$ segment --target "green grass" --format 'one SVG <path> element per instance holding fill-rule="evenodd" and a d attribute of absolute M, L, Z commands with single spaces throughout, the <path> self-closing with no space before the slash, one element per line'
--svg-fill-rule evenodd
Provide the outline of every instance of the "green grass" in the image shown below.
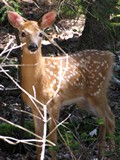
<path fill-rule="evenodd" d="M 75 123 L 66 123 L 65 126 L 60 126 L 59 129 L 62 136 L 62 137 L 63 138 L 59 137 L 59 143 L 62 143 L 67 149 L 68 150 L 73 153 L 73 154 L 77 156 L 78 154 L 81 155 L 84 153 L 85 154 L 89 157 L 88 159 L 92 158 L 96 149 L 97 149 L 98 135 L 94 135 L 93 137 L 89 136 L 89 133 L 96 128 L 100 127 L 98 126 L 104 123 L 105 122 L 101 119 L 95 119 L 95 120 L 90 117 L 86 117 L 83 121 L 79 122 L 78 120 L 75 125 Z M 105 156 L 109 158 L 112 157 L 113 157 L 113 160 L 119 160 L 120 154 L 120 121 L 118 118 L 116 121 L 116 131 L 115 136 L 111 135 L 109 135 L 106 137 L 107 139 L 111 138 L 115 139 L 115 149 L 113 152 L 109 151 L 107 151 L 105 152 Z M 92 149 L 93 153 L 92 155 L 91 151 Z"/>
<path fill-rule="evenodd" d="M 100 125 L 104 123 L 101 119 L 94 119 L 90 117 L 86 117 L 82 119 L 84 120 L 80 120 L 69 122 L 70 121 L 65 122 L 65 124 L 60 126 L 58 130 L 59 130 L 58 139 L 58 143 L 57 147 L 50 147 L 49 150 L 57 150 L 58 155 L 62 150 L 66 152 L 67 153 L 72 153 L 77 158 L 84 153 L 84 156 L 87 156 L 86 160 L 91 159 L 97 147 L 97 135 L 92 136 L 94 137 L 89 136 L 89 133 Z M 28 139 L 33 137 L 33 136 L 26 132 L 22 131 L 18 128 L 9 124 L 1 124 L 0 127 L 0 135 L 9 136 L 17 138 Z M 114 151 L 112 152 L 106 151 L 105 155 L 106 155 L 108 158 L 112 156 L 113 158 L 113 160 L 119 160 L 120 154 L 120 119 L 116 119 L 116 131 L 115 136 L 107 136 L 107 140 L 109 138 L 114 138 L 115 140 L 116 146 Z M 34 126 L 33 122 L 25 122 L 25 128 L 26 128 L 34 132 Z M 92 149 L 92 153 L 91 151 Z"/>
<path fill-rule="evenodd" d="M 22 139 L 24 137 L 25 138 L 26 137 L 30 138 L 28 137 L 31 137 L 31 134 L 24 131 L 17 127 L 16 126 L 5 123 L 1 124 L 0 125 L 0 135 L 4 136 L 8 136 L 11 137 L 9 136 L 17 138 L 21 136 Z M 33 122 L 25 122 L 25 128 L 33 132 L 34 134 L 34 126 Z M 21 134 L 22 132 L 22 136 Z"/>

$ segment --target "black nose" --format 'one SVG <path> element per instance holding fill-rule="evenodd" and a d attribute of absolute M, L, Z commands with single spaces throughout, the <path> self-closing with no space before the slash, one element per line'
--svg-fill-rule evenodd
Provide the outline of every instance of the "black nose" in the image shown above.
<path fill-rule="evenodd" d="M 29 43 L 28 50 L 30 50 L 31 52 L 35 52 L 38 48 L 38 47 L 35 43 L 31 43 L 30 45 Z"/>

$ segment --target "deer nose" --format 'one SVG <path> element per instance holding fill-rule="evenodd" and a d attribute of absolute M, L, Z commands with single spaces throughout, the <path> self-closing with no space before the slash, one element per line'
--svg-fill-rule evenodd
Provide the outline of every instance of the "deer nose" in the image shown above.
<path fill-rule="evenodd" d="M 29 43 L 28 50 L 30 50 L 31 52 L 35 52 L 38 48 L 38 47 L 35 43 L 31 43 L 30 45 Z"/>

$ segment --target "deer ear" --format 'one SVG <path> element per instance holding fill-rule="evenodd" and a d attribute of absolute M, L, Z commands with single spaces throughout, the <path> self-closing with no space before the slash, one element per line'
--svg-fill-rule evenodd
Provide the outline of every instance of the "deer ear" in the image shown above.
<path fill-rule="evenodd" d="M 54 23 L 55 20 L 57 15 L 56 12 L 52 11 L 50 12 L 49 12 L 44 15 L 43 16 L 39 21 L 38 23 L 41 29 L 44 29 L 50 26 Z"/>
<path fill-rule="evenodd" d="M 24 22 L 23 18 L 18 14 L 15 12 L 9 11 L 8 14 L 8 19 L 11 25 L 19 30 L 22 26 Z"/>

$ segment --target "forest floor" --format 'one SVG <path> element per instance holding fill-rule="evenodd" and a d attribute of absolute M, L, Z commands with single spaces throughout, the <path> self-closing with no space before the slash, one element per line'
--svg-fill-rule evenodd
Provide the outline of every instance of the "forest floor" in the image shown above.
<path fill-rule="evenodd" d="M 96 126 L 96 118 L 93 116 L 87 114 L 82 111 L 77 109 L 72 105 L 66 109 L 63 108 L 61 112 L 60 121 L 64 120 L 70 113 L 71 115 L 67 120 L 65 124 L 68 130 L 64 129 L 61 126 L 60 130 L 67 138 L 69 146 L 67 145 L 65 146 L 60 138 L 59 139 L 58 159 L 61 160 L 72 160 L 70 159 L 78 160 L 82 154 L 81 160 L 97 160 L 96 156 L 97 154 L 97 140 L 88 136 L 90 132 L 95 130 Z M 11 122 L 16 124 L 20 124 L 21 120 L 21 112 L 20 112 L 22 101 L 21 102 L 20 90 L 10 79 L 9 77 L 5 75 L 0 68 L 0 117 L 1 117 Z M 72 52 L 77 51 L 78 46 L 79 42 L 79 37 L 82 33 L 84 26 L 85 21 L 84 16 L 82 16 L 75 20 L 71 20 L 63 19 L 57 23 L 54 29 L 48 30 L 48 34 L 57 41 L 61 48 L 68 52 Z M 0 26 L 0 64 L 10 76 L 12 76 L 16 82 L 20 83 L 19 78 L 19 67 L 15 65 L 18 64 L 18 56 L 17 54 L 18 50 L 13 50 L 9 53 L 4 51 L 9 43 L 10 45 L 9 47 L 10 49 L 13 45 L 16 46 L 15 36 L 14 36 L 12 27 L 11 27 L 6 19 Z M 108 95 L 109 103 L 113 112 L 115 116 L 117 125 L 116 130 L 117 140 L 116 147 L 116 151 L 114 154 L 114 160 L 119 160 L 120 154 L 120 93 L 120 47 L 119 45 L 114 53 L 115 55 L 115 61 L 112 80 L 110 81 L 110 85 Z M 19 144 L 16 146 L 11 145 L 5 142 L 0 140 L 0 160 L 36 160 L 36 155 L 35 148 L 25 144 Z M 29 3 L 24 3 L 24 7 L 21 6 L 21 10 L 27 18 L 32 18 L 34 13 L 35 13 L 34 17 L 38 18 L 38 11 L 35 6 L 33 8 L 33 4 Z M 58 49 L 45 40 L 42 47 L 44 55 L 58 55 L 60 54 Z M 10 136 L 20 139 L 21 135 L 16 130 L 12 130 L 12 135 L 10 132 Z M 27 114 L 25 116 L 25 121 L 32 121 L 32 116 Z M 47 152 L 45 160 L 50 160 L 49 154 Z M 27 111 L 30 111 L 29 107 L 25 107 Z M 5 121 L 1 120 L 1 124 L 5 124 Z M 81 137 L 77 136 L 81 134 L 79 133 L 83 133 Z M 4 135 L 8 135 L 7 130 Z M 108 155 L 106 159 L 109 159 L 109 152 Z M 56 34 L 56 30 L 60 32 Z M 81 151 L 79 151 L 79 147 L 81 147 Z M 74 129 L 76 125 L 77 129 Z M 76 136 L 77 138 L 73 137 Z M 1 136 L 1 130 L 0 133 Z M 68 148 L 71 147 L 71 149 Z"/>

